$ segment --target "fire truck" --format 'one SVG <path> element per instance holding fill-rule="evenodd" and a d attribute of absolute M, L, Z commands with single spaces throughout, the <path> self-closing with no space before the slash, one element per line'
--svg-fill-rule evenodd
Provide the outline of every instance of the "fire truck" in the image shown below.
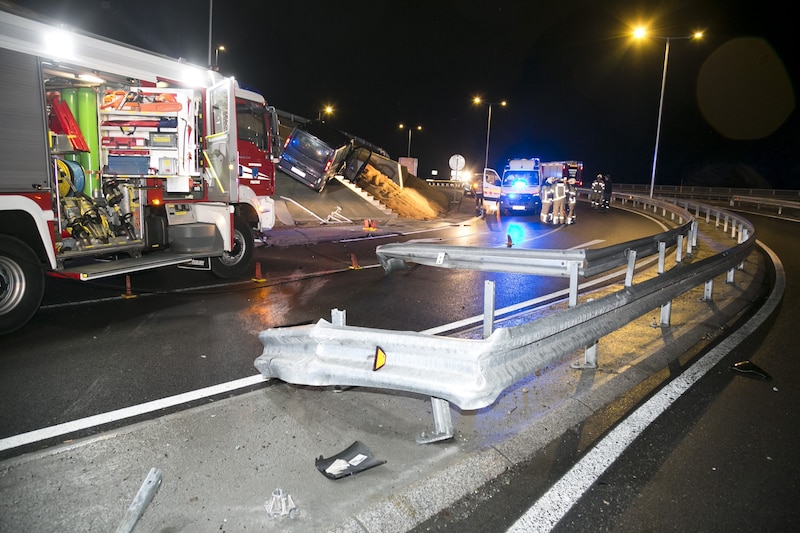
<path fill-rule="evenodd" d="M 582 174 L 584 165 L 582 161 L 576 161 L 562 161 L 544 162 L 540 163 L 540 167 L 543 181 L 551 177 L 559 179 L 567 179 L 571 178 L 575 179 L 575 185 L 579 187 L 582 186 Z"/>
<path fill-rule="evenodd" d="M 173 265 L 206 270 L 222 278 L 240 277 L 253 267 L 255 238 L 274 227 L 274 195 L 277 115 L 261 95 L 214 71 L 65 27 L 0 1 L 0 249 L 0 335 L 24 327 L 42 304 L 46 274 L 87 281 Z"/>

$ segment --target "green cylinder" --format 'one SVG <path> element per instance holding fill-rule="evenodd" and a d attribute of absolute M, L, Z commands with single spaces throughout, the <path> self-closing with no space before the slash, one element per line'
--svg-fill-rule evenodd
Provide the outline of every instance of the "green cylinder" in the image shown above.
<path fill-rule="evenodd" d="M 68 88 L 61 91 L 61 100 L 67 104 L 77 122 L 78 113 L 77 104 L 77 89 L 73 88 Z M 78 162 L 79 158 L 76 154 L 68 154 L 63 157 L 68 160 Z"/>
<path fill-rule="evenodd" d="M 77 92 L 78 124 L 89 148 L 89 152 L 79 154 L 79 161 L 84 170 L 86 177 L 84 193 L 94 197 L 101 194 L 99 152 L 99 137 L 97 92 L 92 88 L 79 88 Z"/>

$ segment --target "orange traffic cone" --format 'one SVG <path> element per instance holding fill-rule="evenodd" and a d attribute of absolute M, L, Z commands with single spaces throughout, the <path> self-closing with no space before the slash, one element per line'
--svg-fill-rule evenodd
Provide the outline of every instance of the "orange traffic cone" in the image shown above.
<path fill-rule="evenodd" d="M 262 283 L 266 281 L 266 279 L 262 277 L 261 267 L 261 263 L 257 261 L 255 265 L 255 277 L 250 280 L 257 283 Z"/>
<path fill-rule="evenodd" d="M 131 285 L 130 276 L 126 274 L 125 279 L 125 283 L 126 287 L 125 289 L 125 293 L 121 295 L 122 298 L 129 299 L 135 298 L 138 296 L 132 293 Z"/>
<path fill-rule="evenodd" d="M 361 268 L 358 263 L 356 257 L 354 253 L 350 253 L 351 263 L 350 267 L 349 268 L 353 270 L 361 269 Z"/>

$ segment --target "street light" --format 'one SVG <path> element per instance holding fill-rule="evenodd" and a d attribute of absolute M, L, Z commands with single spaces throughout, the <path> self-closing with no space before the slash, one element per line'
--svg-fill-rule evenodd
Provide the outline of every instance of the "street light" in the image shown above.
<path fill-rule="evenodd" d="M 498 102 L 488 103 L 487 133 L 486 134 L 485 162 L 484 169 L 488 168 L 489 150 L 490 135 L 492 112 L 492 106 L 495 105 L 506 106 L 507 102 L 505 100 Z M 473 98 L 473 103 L 477 105 L 482 104 L 482 99 L 477 96 Z"/>
<path fill-rule="evenodd" d="M 214 71 L 219 71 L 218 64 L 218 59 L 220 50 L 221 51 L 225 52 L 225 47 L 222 45 L 220 45 L 216 47 L 215 52 Z"/>
<path fill-rule="evenodd" d="M 407 157 L 411 158 L 410 157 L 410 151 L 412 135 L 412 130 L 415 129 L 418 131 L 422 131 L 422 126 L 418 124 L 415 128 L 411 126 L 406 127 L 403 123 L 399 123 L 399 129 L 408 129 L 408 140 Z"/>
<path fill-rule="evenodd" d="M 650 197 L 653 199 L 657 159 L 660 137 L 660 133 L 662 118 L 663 104 L 670 46 L 670 40 L 695 39 L 702 38 L 703 33 L 699 31 L 687 36 L 674 37 L 650 36 L 656 39 L 662 39 L 666 42 L 660 95 L 656 136 L 651 176 Z M 644 39 L 647 35 L 647 29 L 639 27 L 634 30 L 633 35 L 635 39 Z"/>
<path fill-rule="evenodd" d="M 326 105 L 323 109 L 318 112 L 318 120 L 322 120 L 322 114 L 324 113 L 325 116 L 329 116 L 333 114 L 334 110 L 334 108 L 330 105 Z"/>

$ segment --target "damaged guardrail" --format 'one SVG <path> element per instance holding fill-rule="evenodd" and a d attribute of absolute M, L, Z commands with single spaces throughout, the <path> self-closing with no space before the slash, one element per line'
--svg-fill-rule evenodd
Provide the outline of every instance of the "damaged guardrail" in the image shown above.
<path fill-rule="evenodd" d="M 463 409 L 478 409 L 491 405 L 507 387 L 554 361 L 582 348 L 587 349 L 587 361 L 596 354 L 597 340 L 657 307 L 662 307 L 662 323 L 668 324 L 670 300 L 705 282 L 709 297 L 713 278 L 728 270 L 728 281 L 733 282 L 733 270 L 741 265 L 755 245 L 755 230 L 747 220 L 728 213 L 718 213 L 717 220 L 729 221 L 738 240 L 736 244 L 723 252 L 688 265 L 678 260 L 679 267 L 663 273 L 660 261 L 659 276 L 633 285 L 630 271 L 623 289 L 520 326 L 496 329 L 480 340 L 456 338 L 413 332 L 346 326 L 345 311 L 333 310 L 331 323 L 323 319 L 312 325 L 263 330 L 258 336 L 265 349 L 255 361 L 256 368 L 266 377 L 278 378 L 291 383 L 318 386 L 363 386 L 405 391 L 431 396 L 433 405 L 434 433 L 417 436 L 417 442 L 424 443 L 451 438 L 453 433 L 448 401 Z M 519 254 L 520 250 L 492 249 L 497 254 L 482 261 L 461 247 L 440 246 L 437 253 L 416 243 L 389 247 L 391 253 L 378 254 L 386 260 L 386 266 L 417 259 L 431 261 L 432 266 L 463 265 L 469 267 L 522 268 L 525 257 L 541 253 L 531 268 L 547 275 L 561 275 L 565 272 L 588 271 L 588 251 L 525 251 L 532 254 Z M 620 244 L 597 251 L 596 268 L 609 268 L 620 261 Z M 631 271 L 638 251 L 646 254 L 653 246 L 631 241 L 624 255 Z M 665 240 L 678 237 L 689 228 L 684 224 L 675 235 L 672 230 L 652 238 L 662 254 Z M 655 206 L 685 218 L 689 211 L 665 201 Z M 637 199 L 646 208 L 654 206 L 653 200 Z M 577 267 L 558 265 L 559 261 L 574 263 Z M 687 218 L 692 228 L 696 228 L 696 219 Z M 407 255 L 400 252 L 402 247 L 408 247 Z"/>

